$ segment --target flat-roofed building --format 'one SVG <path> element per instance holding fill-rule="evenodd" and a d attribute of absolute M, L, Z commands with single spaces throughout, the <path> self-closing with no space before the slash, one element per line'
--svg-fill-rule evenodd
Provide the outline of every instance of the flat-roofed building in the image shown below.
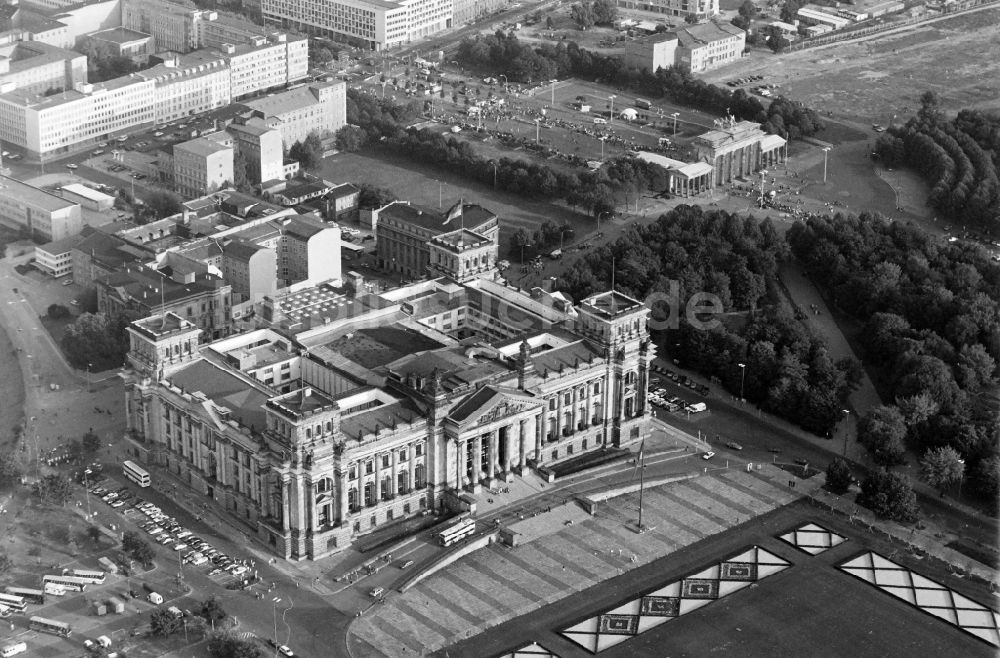
<path fill-rule="evenodd" d="M 302 80 L 308 76 L 308 37 L 276 33 L 268 37 L 254 37 L 248 42 L 240 44 L 224 44 L 215 49 L 227 63 L 230 69 L 231 93 L 232 99 L 237 100 L 256 93 Z"/>
<path fill-rule="evenodd" d="M 155 90 L 153 81 L 127 76 L 93 84 L 77 84 L 75 89 L 49 96 L 27 93 L 17 90 L 0 95 L 0 140 L 18 145 L 26 150 L 30 157 L 45 159 L 96 143 L 140 126 L 153 125 L 155 114 Z"/>
<path fill-rule="evenodd" d="M 27 94 L 40 94 L 74 88 L 75 84 L 87 82 L 87 58 L 79 53 L 42 42 L 26 41 L 17 41 L 7 45 L 0 46 L 0 87 L 7 90 L 18 89 Z"/>
<path fill-rule="evenodd" d="M 266 19 L 278 21 L 285 27 L 297 29 L 306 33 L 335 37 L 354 44 L 377 50 L 395 47 L 452 27 L 453 15 L 453 1 L 449 0 L 306 0 L 292 3 L 285 0 L 261 0 L 261 10 Z"/>
<path fill-rule="evenodd" d="M 177 144 L 173 148 L 173 171 L 175 189 L 181 194 L 190 197 L 203 196 L 233 183 L 234 146 L 204 137 Z"/>
<path fill-rule="evenodd" d="M 116 27 L 89 34 L 87 39 L 105 48 L 115 56 L 125 57 L 140 65 L 146 65 L 149 56 L 153 54 L 153 40 L 151 35 L 122 27 Z"/>
<path fill-rule="evenodd" d="M 73 249 L 82 239 L 82 235 L 78 234 L 56 241 L 49 242 L 35 247 L 35 267 L 49 275 L 55 278 L 59 278 L 72 275 L 73 267 L 73 260 L 72 255 Z"/>
<path fill-rule="evenodd" d="M 617 6 L 621 8 L 661 14 L 668 16 L 684 18 L 691 14 L 700 20 L 711 18 L 719 14 L 719 0 L 617 0 Z"/>
<path fill-rule="evenodd" d="M 112 209 L 115 202 L 115 198 L 109 195 L 105 194 L 83 184 L 74 183 L 62 186 L 61 191 L 62 197 L 72 202 L 79 203 L 82 207 L 99 212 L 105 212 Z"/>
<path fill-rule="evenodd" d="M 799 20 L 808 25 L 827 25 L 834 29 L 841 29 L 851 24 L 852 20 L 848 18 L 823 10 L 821 7 L 814 5 L 808 5 L 799 9 L 796 15 Z"/>
<path fill-rule="evenodd" d="M 284 179 L 284 153 L 281 133 L 277 130 L 269 127 L 260 119 L 251 119 L 245 123 L 233 123 L 225 129 L 233 138 L 236 153 L 241 154 L 247 165 L 247 175 L 249 182 L 255 185 L 271 181 Z"/>
<path fill-rule="evenodd" d="M 289 90 L 258 98 L 243 101 L 242 105 L 249 109 L 257 116 L 267 121 L 281 132 L 284 143 L 287 147 L 306 138 L 310 133 L 315 132 L 322 136 L 332 135 L 346 124 L 346 81 L 333 81 L 309 83 Z"/>
<path fill-rule="evenodd" d="M 115 272 L 129 264 L 142 262 L 154 257 L 152 251 L 139 245 L 130 244 L 121 238 L 90 227 L 83 227 L 80 242 L 72 247 L 72 273 L 74 282 L 85 288 L 90 288 L 98 278 Z"/>
<path fill-rule="evenodd" d="M 478 205 L 458 203 L 446 212 L 401 202 L 396 202 L 381 209 L 376 229 L 377 256 L 380 267 L 414 278 L 423 278 L 429 275 L 430 255 L 428 243 L 434 237 L 462 228 L 472 231 L 494 242 L 498 241 L 499 221 L 495 214 Z"/>
<path fill-rule="evenodd" d="M 41 189 L 9 177 L 0 175 L 0 224 L 16 231 L 20 231 L 34 239 L 46 241 L 59 241 L 80 233 L 83 225 L 81 208 L 78 203 L 60 197 Z"/>
<path fill-rule="evenodd" d="M 663 32 L 642 37 L 627 42 L 625 52 L 625 63 L 628 68 L 653 73 L 662 68 L 667 69 L 676 64 L 678 41 L 677 34 L 670 32 Z"/>
<path fill-rule="evenodd" d="M 167 51 L 187 52 L 199 47 L 197 24 L 204 12 L 188 0 L 121 0 L 121 27 L 151 35 L 154 52 Z"/>
<path fill-rule="evenodd" d="M 741 58 L 746 47 L 746 32 L 728 23 L 707 22 L 700 24 L 676 28 L 673 32 L 677 35 L 678 43 L 676 64 L 693 74 L 717 68 Z"/>
<path fill-rule="evenodd" d="M 230 70 L 225 60 L 218 53 L 208 50 L 201 50 L 186 54 L 170 52 L 157 54 L 153 60 L 161 62 L 150 68 L 133 74 L 134 78 L 152 81 L 155 85 L 155 122 L 163 123 L 205 112 L 229 105 L 231 98 L 231 85 Z"/>
<path fill-rule="evenodd" d="M 497 13 L 510 5 L 509 0 L 453 0 L 453 22 L 456 26 L 474 22 L 491 14 Z"/>

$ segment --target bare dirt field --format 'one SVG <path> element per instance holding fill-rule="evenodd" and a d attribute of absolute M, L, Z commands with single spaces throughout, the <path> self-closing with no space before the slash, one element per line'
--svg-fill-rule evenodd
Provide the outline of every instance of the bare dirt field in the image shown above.
<path fill-rule="evenodd" d="M 783 95 L 803 102 L 827 115 L 864 123 L 879 122 L 887 125 L 895 114 L 902 120 L 916 111 L 920 95 L 929 89 L 938 93 L 946 110 L 955 111 L 962 108 L 996 108 L 1000 97 L 1000 60 L 997 56 L 1000 39 L 1000 7 L 988 7 L 980 10 L 941 19 L 897 32 L 853 42 L 837 44 L 776 56 L 756 51 L 749 57 L 705 76 L 706 80 L 721 82 L 752 73 L 765 75 L 764 83 L 779 83 Z"/>

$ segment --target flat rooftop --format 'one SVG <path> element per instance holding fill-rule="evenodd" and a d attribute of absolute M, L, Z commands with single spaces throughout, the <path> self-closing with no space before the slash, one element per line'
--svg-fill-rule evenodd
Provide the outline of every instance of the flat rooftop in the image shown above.
<path fill-rule="evenodd" d="M 267 406 L 291 418 L 300 418 L 324 409 L 332 408 L 334 404 L 333 400 L 316 389 L 309 387 L 305 387 L 267 401 Z"/>
<path fill-rule="evenodd" d="M 610 291 L 596 294 L 583 300 L 580 305 L 582 309 L 600 317 L 610 318 L 642 307 L 642 303 L 617 291 Z"/>
<path fill-rule="evenodd" d="M 58 211 L 79 205 L 77 203 L 70 201 L 28 184 L 6 176 L 0 176 L 0 195 L 15 199 L 34 208 L 50 212 Z"/>
<path fill-rule="evenodd" d="M 122 27 L 115 27 L 90 34 L 89 37 L 92 38 L 119 44 L 124 44 L 147 39 L 151 39 L 150 35 L 145 33 Z"/>

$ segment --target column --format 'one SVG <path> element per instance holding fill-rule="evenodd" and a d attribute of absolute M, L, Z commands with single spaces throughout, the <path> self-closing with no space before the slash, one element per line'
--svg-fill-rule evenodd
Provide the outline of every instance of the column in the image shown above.
<path fill-rule="evenodd" d="M 558 392 L 557 395 L 556 423 L 555 433 L 556 437 L 555 440 L 558 441 L 561 437 L 562 433 L 563 413 L 563 392 Z"/>
<path fill-rule="evenodd" d="M 548 419 L 547 404 L 542 410 L 538 416 L 538 420 L 536 420 L 536 426 L 540 429 L 536 432 L 535 443 L 535 457 L 536 461 L 540 459 L 543 444 L 547 431 Z"/>
<path fill-rule="evenodd" d="M 411 492 L 415 490 L 416 486 L 414 477 L 415 473 L 416 457 L 416 444 L 411 444 L 408 448 L 408 455 L 409 459 L 408 466 L 408 485 Z M 461 479 L 460 477 L 456 487 L 462 487 Z M 459 467 L 459 475 L 461 472 L 461 464 Z M 455 446 L 458 446 L 457 441 Z"/>
<path fill-rule="evenodd" d="M 593 418 L 593 408 L 592 404 L 593 390 L 593 382 L 589 380 L 586 384 L 586 416 L 585 421 L 589 427 L 591 425 Z"/>
<path fill-rule="evenodd" d="M 570 419 L 571 425 L 570 429 L 573 433 L 577 431 L 579 421 L 578 417 L 578 385 L 574 385 L 571 394 L 571 415 Z"/>
<path fill-rule="evenodd" d="M 338 497 L 339 518 L 337 520 L 342 524 L 346 524 L 348 518 L 350 514 L 348 496 L 349 486 L 347 472 L 340 474 L 337 479 L 339 490 L 337 493 Z"/>
<path fill-rule="evenodd" d="M 499 436 L 499 429 L 492 431 L 489 436 L 488 472 L 488 476 L 490 481 L 494 480 L 496 475 L 496 470 L 498 458 Z"/>
<path fill-rule="evenodd" d="M 290 517 L 291 513 L 290 506 L 290 485 L 288 480 L 282 480 L 282 530 L 285 532 L 289 531 L 290 527 Z"/>
<path fill-rule="evenodd" d="M 465 461 L 466 443 L 457 438 L 455 440 L 456 464 L 456 489 L 460 489 L 464 486 L 465 470 Z M 412 465 L 411 467 L 411 476 L 413 472 Z"/>
<path fill-rule="evenodd" d="M 375 486 L 374 505 L 377 505 L 381 498 L 381 453 L 376 453 L 374 457 L 374 462 L 375 466 L 374 470 L 375 482 Z"/>
<path fill-rule="evenodd" d="M 392 469 L 391 480 L 389 492 L 391 496 L 395 497 L 399 493 L 398 484 L 398 474 L 397 476 L 399 448 L 392 448 L 392 457 L 391 461 Z"/>
<path fill-rule="evenodd" d="M 473 471 L 471 478 L 471 482 L 474 486 L 481 479 L 482 467 L 482 463 L 481 459 L 482 453 L 482 435 L 478 434 L 475 439 L 474 444 L 474 453 L 472 461 Z"/>
<path fill-rule="evenodd" d="M 306 510 L 307 514 L 306 525 L 309 533 L 314 532 L 317 528 L 316 526 L 318 515 L 316 511 L 315 492 L 313 483 L 310 481 L 306 481 L 303 486 L 308 498 L 306 502 Z"/>
<path fill-rule="evenodd" d="M 519 448 L 518 465 L 522 472 L 526 465 L 526 433 L 528 429 L 528 420 L 522 420 L 519 424 Z"/>

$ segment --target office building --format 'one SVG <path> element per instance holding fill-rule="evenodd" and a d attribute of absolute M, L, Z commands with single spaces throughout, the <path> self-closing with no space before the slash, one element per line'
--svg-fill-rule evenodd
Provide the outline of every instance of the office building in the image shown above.
<path fill-rule="evenodd" d="M 140 245 L 132 244 L 119 237 L 91 227 L 83 227 L 80 241 L 71 247 L 72 273 L 74 283 L 84 288 L 89 288 L 95 286 L 95 281 L 104 276 L 112 274 L 130 264 L 144 262 L 154 257 L 153 251 Z"/>
<path fill-rule="evenodd" d="M 153 52 L 174 51 L 185 53 L 199 47 L 198 38 L 199 31 L 197 25 L 204 12 L 188 0 L 121 0 L 121 26 L 127 29 L 151 35 L 153 42 Z"/>
<path fill-rule="evenodd" d="M 234 123 L 227 127 L 226 132 L 232 137 L 236 152 L 241 155 L 246 165 L 247 178 L 251 184 L 256 185 L 277 180 L 284 180 L 284 153 L 281 133 L 277 130 L 269 127 L 260 119 L 251 119 L 244 123 Z"/>
<path fill-rule="evenodd" d="M 280 33 L 275 33 L 268 38 L 256 37 L 246 44 L 224 44 L 216 50 L 226 62 L 230 70 L 231 89 L 230 93 L 233 100 L 238 100 L 257 93 L 305 79 L 308 74 L 308 38 Z"/>
<path fill-rule="evenodd" d="M 155 86 L 155 122 L 160 123 L 169 122 L 229 105 L 231 97 L 231 86 L 230 71 L 224 59 L 216 53 L 206 50 L 200 50 L 187 54 L 169 52 L 156 54 L 155 60 L 161 62 L 150 68 L 133 74 L 134 79 L 152 81 Z"/>
<path fill-rule="evenodd" d="M 140 66 L 144 66 L 153 52 L 153 41 L 150 35 L 121 27 L 117 27 L 89 34 L 86 38 L 100 47 L 105 49 L 115 56 L 128 58 Z"/>
<path fill-rule="evenodd" d="M 174 145 L 172 162 L 174 187 L 182 195 L 186 197 L 202 196 L 231 185 L 234 179 L 233 165 L 234 161 L 234 148 L 231 142 L 227 144 L 207 137 L 203 137 Z"/>
<path fill-rule="evenodd" d="M 0 175 L 0 223 L 7 228 L 20 232 L 32 239 L 49 242 L 62 240 L 80 233 L 82 228 L 82 212 L 79 204 L 9 177 Z"/>
<path fill-rule="evenodd" d="M 323 0 L 261 0 L 261 9 L 265 19 L 278 22 L 284 27 L 310 34 L 328 36 L 370 49 L 382 50 L 402 45 L 452 27 L 453 7 L 452 0 Z"/>
<path fill-rule="evenodd" d="M 639 302 L 614 291 L 592 295 L 575 306 L 564 299 L 520 292 L 484 278 L 460 283 L 449 275 L 377 296 L 339 291 L 325 285 L 281 293 L 264 307 L 268 326 L 199 347 L 199 329 L 174 313 L 137 320 L 129 329 L 131 348 L 125 378 L 129 454 L 157 469 L 159 486 L 186 486 L 284 559 L 317 559 L 349 547 L 361 537 L 392 522 L 430 510 L 459 510 L 466 495 L 513 480 L 531 468 L 539 470 L 592 451 L 638 443 L 648 433 L 649 413 L 645 393 L 654 352 L 646 327 L 649 311 Z M 444 315 L 450 320 L 433 329 L 428 322 Z"/>
<path fill-rule="evenodd" d="M 428 243 L 431 238 L 462 228 L 472 231 L 490 241 L 498 242 L 499 221 L 496 215 L 478 205 L 460 203 L 445 212 L 397 201 L 381 210 L 375 230 L 379 266 L 415 279 L 428 276 L 431 262 Z"/>
<path fill-rule="evenodd" d="M 78 53 L 41 42 L 25 41 L 17 41 L 8 45 L 0 46 L 0 88 L 5 91 L 20 90 L 26 94 L 41 94 L 57 92 L 74 88 L 77 83 L 87 83 L 87 57 Z"/>
<path fill-rule="evenodd" d="M 332 135 L 346 124 L 346 81 L 333 81 L 309 83 L 295 88 L 259 98 L 244 101 L 241 105 L 247 108 L 256 116 L 266 121 L 281 132 L 284 144 L 288 147 L 298 141 L 304 140 L 310 133 L 315 132 L 321 136 Z"/>
<path fill-rule="evenodd" d="M 719 0 L 617 0 L 617 6 L 621 8 L 661 14 L 665 16 L 678 17 L 682 19 L 692 15 L 700 20 L 709 19 L 719 14 Z"/>
<path fill-rule="evenodd" d="M 35 257 L 34 264 L 36 268 L 54 278 L 59 278 L 71 275 L 73 270 L 72 255 L 73 249 L 82 239 L 81 233 L 57 241 L 49 242 L 43 245 L 36 245 L 34 253 Z"/>
<path fill-rule="evenodd" d="M 674 32 L 663 32 L 642 37 L 626 42 L 625 53 L 625 64 L 630 69 L 654 73 L 660 69 L 670 69 L 677 61 L 678 38 Z"/>
<path fill-rule="evenodd" d="M 509 0 L 453 0 L 453 25 L 458 26 L 474 22 L 485 17 L 503 10 L 509 6 Z"/>

